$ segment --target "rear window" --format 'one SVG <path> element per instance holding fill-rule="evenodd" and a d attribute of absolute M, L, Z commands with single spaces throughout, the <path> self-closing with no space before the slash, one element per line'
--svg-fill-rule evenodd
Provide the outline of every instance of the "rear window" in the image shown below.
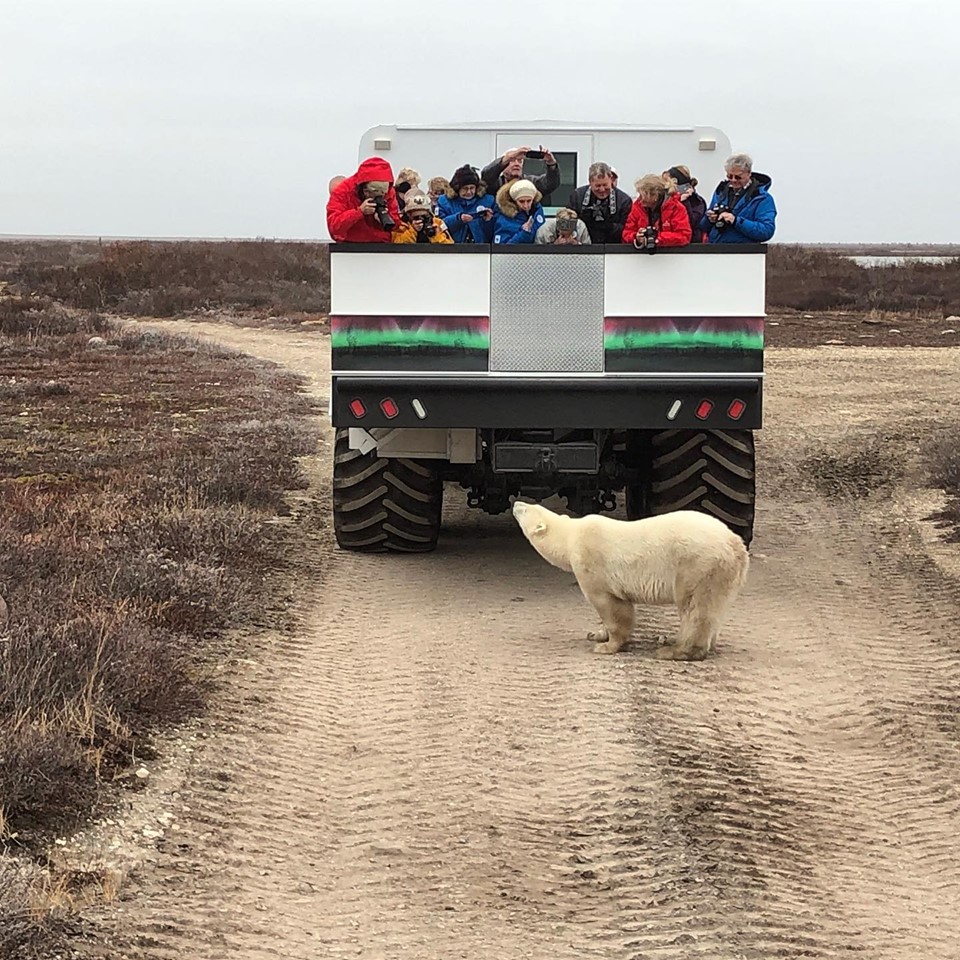
<path fill-rule="evenodd" d="M 548 215 L 554 215 L 558 209 L 568 205 L 570 195 L 578 184 L 577 152 L 569 152 L 555 151 L 554 155 L 557 161 L 560 175 L 560 186 L 543 202 L 544 212 Z M 530 159 L 525 159 L 523 169 L 525 177 L 536 176 L 545 172 L 546 166 L 544 160 Z"/>

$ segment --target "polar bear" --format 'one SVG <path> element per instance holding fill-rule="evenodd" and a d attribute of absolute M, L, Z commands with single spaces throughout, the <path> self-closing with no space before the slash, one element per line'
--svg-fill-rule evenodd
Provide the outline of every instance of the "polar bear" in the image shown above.
<path fill-rule="evenodd" d="M 697 511 L 677 511 L 630 522 L 599 515 L 576 518 L 555 513 L 544 506 L 515 501 L 512 512 L 525 536 L 544 559 L 561 569 L 573 572 L 586 599 L 596 608 L 603 625 L 600 631 L 588 635 L 588 639 L 599 641 L 594 648 L 598 653 L 615 654 L 627 646 L 634 624 L 634 604 L 676 604 L 681 619 L 677 644 L 657 650 L 661 659 L 702 660 L 717 640 L 722 619 L 746 580 L 750 560 L 744 542 L 720 520 Z"/>

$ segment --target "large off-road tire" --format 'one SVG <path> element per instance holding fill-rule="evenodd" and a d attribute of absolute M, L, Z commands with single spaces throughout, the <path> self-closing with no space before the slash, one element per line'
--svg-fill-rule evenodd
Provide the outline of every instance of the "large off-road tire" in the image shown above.
<path fill-rule="evenodd" d="M 630 469 L 641 474 L 626 486 L 624 492 L 624 502 L 627 520 L 641 519 L 649 515 L 650 488 L 649 470 L 650 448 L 648 435 L 639 430 L 626 430 L 624 438 L 624 463 Z"/>
<path fill-rule="evenodd" d="M 648 508 L 651 514 L 660 514 L 676 510 L 691 509 L 711 514 L 723 521 L 749 545 L 753 536 L 755 505 L 755 455 L 752 431 L 714 431 L 674 430 L 654 433 L 651 438 L 651 479 Z"/>
<path fill-rule="evenodd" d="M 336 431 L 333 474 L 333 506 L 334 528 L 337 543 L 343 549 L 367 552 L 391 551 L 406 552 L 427 552 L 436 549 L 441 523 L 443 486 L 438 461 L 380 457 L 375 450 L 366 454 L 349 448 L 347 429 Z"/>

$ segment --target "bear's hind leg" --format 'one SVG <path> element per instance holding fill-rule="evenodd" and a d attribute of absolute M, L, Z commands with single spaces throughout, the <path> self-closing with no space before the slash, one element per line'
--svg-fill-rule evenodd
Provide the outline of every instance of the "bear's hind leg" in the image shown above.
<path fill-rule="evenodd" d="M 691 661 L 704 659 L 709 651 L 714 638 L 719 632 L 719 625 L 716 619 L 704 613 L 691 604 L 681 610 L 679 638 L 676 645 L 658 648 L 657 657 L 663 659 Z"/>
<path fill-rule="evenodd" d="M 586 598 L 591 602 L 599 614 L 604 626 L 603 630 L 590 635 L 590 639 L 598 640 L 594 648 L 595 652 L 607 654 L 617 653 L 625 647 L 629 641 L 634 625 L 635 612 L 633 603 L 607 593 L 597 592 L 586 593 Z"/>

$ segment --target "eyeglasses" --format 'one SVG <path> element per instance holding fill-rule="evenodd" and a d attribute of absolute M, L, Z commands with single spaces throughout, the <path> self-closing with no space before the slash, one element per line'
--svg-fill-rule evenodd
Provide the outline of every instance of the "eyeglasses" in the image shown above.
<path fill-rule="evenodd" d="M 745 181 L 749 179 L 750 175 L 748 174 L 727 174 L 727 180 L 732 182 L 736 182 Z"/>

